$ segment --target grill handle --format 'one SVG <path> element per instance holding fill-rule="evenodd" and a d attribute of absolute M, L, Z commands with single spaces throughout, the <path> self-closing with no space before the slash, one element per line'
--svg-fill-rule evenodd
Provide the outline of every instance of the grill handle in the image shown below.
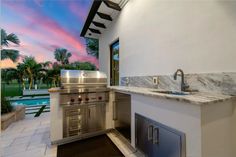
<path fill-rule="evenodd" d="M 91 112 L 89 107 L 88 110 L 88 116 L 90 119 L 90 112 Z"/>

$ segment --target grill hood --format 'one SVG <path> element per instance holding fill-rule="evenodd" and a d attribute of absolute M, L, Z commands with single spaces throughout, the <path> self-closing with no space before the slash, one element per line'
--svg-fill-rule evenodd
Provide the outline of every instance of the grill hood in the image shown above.
<path fill-rule="evenodd" d="M 75 88 L 81 86 L 106 86 L 107 84 L 107 77 L 105 73 L 98 71 L 94 71 L 76 70 L 61 70 L 61 88 Z"/>

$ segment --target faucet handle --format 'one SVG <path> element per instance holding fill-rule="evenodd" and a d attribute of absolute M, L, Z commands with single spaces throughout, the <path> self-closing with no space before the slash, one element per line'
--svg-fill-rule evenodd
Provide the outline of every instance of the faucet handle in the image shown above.
<path fill-rule="evenodd" d="M 184 83 L 183 87 L 184 91 L 190 88 L 190 86 L 186 83 Z"/>
<path fill-rule="evenodd" d="M 128 77 L 127 76 L 125 82 L 126 86 L 129 86 L 129 83 L 130 81 Z"/>

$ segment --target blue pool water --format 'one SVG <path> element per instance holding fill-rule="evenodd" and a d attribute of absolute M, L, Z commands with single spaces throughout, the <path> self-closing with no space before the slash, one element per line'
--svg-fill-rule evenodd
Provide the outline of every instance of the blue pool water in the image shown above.
<path fill-rule="evenodd" d="M 50 102 L 49 98 L 40 98 L 38 99 L 32 99 L 18 100 L 13 100 L 12 99 L 11 104 L 16 106 L 19 105 L 24 105 L 28 106 L 37 105 L 46 105 L 48 104 L 49 106 Z"/>

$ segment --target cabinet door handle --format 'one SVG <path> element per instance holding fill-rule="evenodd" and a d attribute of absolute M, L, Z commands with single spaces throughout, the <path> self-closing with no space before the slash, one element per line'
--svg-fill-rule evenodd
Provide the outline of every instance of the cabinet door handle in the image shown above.
<path fill-rule="evenodd" d="M 90 119 L 90 109 L 88 107 L 88 116 Z"/>
<path fill-rule="evenodd" d="M 159 128 L 154 128 L 153 135 L 153 144 L 159 144 L 160 143 L 159 138 Z"/>
<path fill-rule="evenodd" d="M 148 128 L 148 141 L 154 140 L 153 139 L 153 125 L 149 125 Z"/>
<path fill-rule="evenodd" d="M 116 103 L 117 102 L 113 101 L 113 120 L 117 120 L 116 107 Z"/>

